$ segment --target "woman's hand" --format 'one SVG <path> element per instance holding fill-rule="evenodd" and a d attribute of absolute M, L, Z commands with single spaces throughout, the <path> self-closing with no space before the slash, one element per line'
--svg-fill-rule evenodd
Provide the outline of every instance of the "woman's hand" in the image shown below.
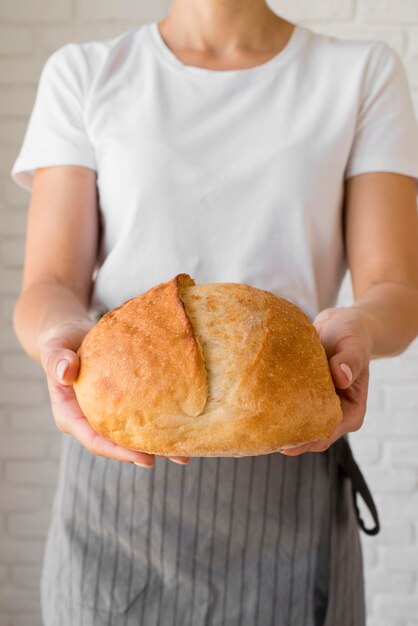
<path fill-rule="evenodd" d="M 329 361 L 329 365 L 337 393 L 341 400 L 343 419 L 330 438 L 306 444 L 290 449 L 282 450 L 282 454 L 293 456 L 309 451 L 320 452 L 324 451 L 345 433 L 356 431 L 362 426 L 366 408 L 369 374 L 369 365 L 371 352 L 370 315 L 356 308 L 347 307 L 345 308 L 332 308 L 326 309 L 319 313 L 313 322 L 318 332 Z"/>
<path fill-rule="evenodd" d="M 76 352 L 88 330 L 94 325 L 94 321 L 85 320 L 52 328 L 39 334 L 41 364 L 47 375 L 47 381 L 53 415 L 57 428 L 62 432 L 72 435 L 86 448 L 93 454 L 107 457 L 121 461 L 135 463 L 145 467 L 152 467 L 154 463 L 154 455 L 143 452 L 134 451 L 120 446 L 98 434 L 90 425 L 80 408 L 73 387 L 73 383 L 78 376 L 79 366 L 79 358 Z M 189 461 L 188 457 L 169 457 L 172 461 L 185 464 Z"/>

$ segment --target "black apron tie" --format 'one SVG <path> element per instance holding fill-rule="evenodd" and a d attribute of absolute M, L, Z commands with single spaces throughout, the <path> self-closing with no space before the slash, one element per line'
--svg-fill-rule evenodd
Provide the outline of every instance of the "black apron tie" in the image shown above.
<path fill-rule="evenodd" d="M 349 442 L 345 437 L 341 437 L 336 443 L 339 447 L 337 455 L 337 461 L 343 472 L 351 481 L 352 487 L 352 494 L 354 506 L 358 523 L 361 529 L 368 535 L 376 535 L 380 530 L 380 524 L 377 509 L 368 486 L 361 471 L 354 458 L 352 452 Z M 359 508 L 357 502 L 357 494 L 361 495 L 370 512 L 375 524 L 373 528 L 366 528 L 363 520 L 360 515 Z"/>

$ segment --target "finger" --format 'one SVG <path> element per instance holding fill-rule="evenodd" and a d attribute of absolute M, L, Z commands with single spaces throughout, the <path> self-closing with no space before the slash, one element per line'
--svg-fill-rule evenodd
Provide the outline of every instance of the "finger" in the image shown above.
<path fill-rule="evenodd" d="M 333 378 L 336 387 L 342 389 L 348 388 L 360 375 L 362 371 L 367 364 L 367 360 L 360 350 L 348 349 L 339 352 L 332 357 L 329 361 L 329 365 Z"/>
<path fill-rule="evenodd" d="M 77 378 L 80 364 L 78 355 L 72 350 L 59 347 L 55 348 L 46 348 L 42 349 L 40 355 L 42 367 L 48 376 L 61 384 L 68 385 L 72 385 L 75 379 Z"/>
<path fill-rule="evenodd" d="M 347 429 L 348 424 L 344 421 L 340 423 L 332 434 L 328 439 L 323 439 L 311 442 L 292 448 L 281 450 L 279 452 L 288 456 L 296 456 L 303 453 L 308 452 L 322 452 L 326 450 L 345 433 L 350 432 L 348 428 Z"/>
<path fill-rule="evenodd" d="M 279 450 L 280 453 L 289 456 L 296 456 L 308 452 L 318 451 L 323 451 L 327 449 L 330 445 L 329 440 L 323 439 L 325 440 L 319 440 L 314 442 L 310 442 L 296 447 Z"/>
<path fill-rule="evenodd" d="M 182 464 L 184 465 L 189 463 L 190 458 L 188 457 L 182 456 L 178 456 L 168 457 L 164 455 L 155 455 L 156 457 L 163 458 L 169 460 L 170 460 L 175 463 Z"/>
<path fill-rule="evenodd" d="M 281 450 L 278 452 L 287 456 L 297 456 L 304 453 L 309 452 L 323 452 L 328 449 L 333 442 L 335 442 L 330 440 L 321 440 L 313 442 L 292 448 Z"/>
<path fill-rule="evenodd" d="M 345 389 L 351 386 L 358 378 L 362 372 L 368 365 L 370 357 L 367 346 L 363 340 L 357 337 L 348 336 L 336 342 L 328 356 L 329 360 L 329 365 L 334 381 L 336 388 Z M 328 343 L 328 351 L 330 344 L 330 338 L 325 339 L 325 343 Z"/>
<path fill-rule="evenodd" d="M 134 463 L 146 464 L 152 468 L 155 456 L 147 453 L 133 450 L 120 446 L 98 434 L 90 425 L 80 408 L 76 397 L 73 388 L 61 385 L 54 380 L 48 377 L 47 381 L 51 399 L 51 404 L 54 417 L 58 428 L 62 432 L 72 435 L 87 449 L 94 454 L 111 458 L 122 461 Z"/>
<path fill-rule="evenodd" d="M 185 465 L 189 463 L 189 457 L 175 456 L 173 457 L 168 457 L 172 462 Z"/>
<path fill-rule="evenodd" d="M 154 463 L 154 456 L 147 453 L 131 450 L 115 443 L 103 437 L 92 428 L 84 416 L 80 416 L 74 419 L 70 432 L 79 442 L 91 452 L 96 455 L 102 456 L 122 461 L 134 463 L 146 467 L 153 467 Z"/>

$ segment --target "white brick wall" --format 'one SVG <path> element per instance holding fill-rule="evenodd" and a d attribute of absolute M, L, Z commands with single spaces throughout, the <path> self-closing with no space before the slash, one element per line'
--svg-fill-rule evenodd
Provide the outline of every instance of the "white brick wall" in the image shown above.
<path fill-rule="evenodd" d="M 160 19 L 169 10 L 169 0 L 14 0 L 0 0 L 0 271 L 1 275 L 0 340 L 0 626 L 41 626 L 38 589 L 40 570 L 59 454 L 59 436 L 51 417 L 46 386 L 41 368 L 24 355 L 12 331 L 11 318 L 14 303 L 20 289 L 28 195 L 9 180 L 9 171 L 21 143 L 33 102 L 40 69 L 47 56 L 66 42 L 105 38 L 153 19 Z M 353 448 L 378 502 L 383 528 L 377 537 L 362 536 L 366 569 L 369 626 L 418 626 L 418 394 L 418 340 L 401 356 L 372 362 L 368 412 L 363 428 L 351 436 Z M 268 3 L 273 9 L 316 30 L 345 37 L 385 40 L 401 54 L 408 72 L 418 114 L 418 0 L 283 0 Z M 351 290 L 347 279 L 341 291 L 340 304 L 351 302 Z"/>

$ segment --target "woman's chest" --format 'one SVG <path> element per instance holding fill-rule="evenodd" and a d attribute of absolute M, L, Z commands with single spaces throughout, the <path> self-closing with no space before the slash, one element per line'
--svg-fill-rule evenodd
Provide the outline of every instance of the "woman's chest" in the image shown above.
<path fill-rule="evenodd" d="M 134 80 L 128 88 L 121 89 L 109 84 L 91 108 L 95 113 L 88 122 L 98 165 L 98 185 L 104 210 L 110 212 L 120 206 L 120 199 L 127 197 L 144 211 L 157 205 L 174 207 L 188 201 L 198 210 L 199 206 L 227 207 L 237 202 L 259 207 L 306 206 L 314 195 L 320 202 L 322 192 L 339 194 L 350 143 L 350 119 L 341 115 L 339 107 L 324 106 L 320 86 L 294 84 L 298 77 L 290 76 L 284 81 L 262 81 L 259 86 L 236 85 L 227 89 L 207 90 L 187 81 L 177 83 L 155 75 Z"/>

